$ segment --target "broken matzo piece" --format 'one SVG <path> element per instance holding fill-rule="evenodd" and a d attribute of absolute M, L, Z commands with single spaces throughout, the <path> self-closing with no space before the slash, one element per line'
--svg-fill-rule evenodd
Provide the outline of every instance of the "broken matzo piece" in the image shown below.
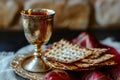
<path fill-rule="evenodd" d="M 116 62 L 112 60 L 108 60 L 100 63 L 93 64 L 91 63 L 87 63 L 75 62 L 74 64 L 79 67 L 82 68 L 97 67 L 98 66 L 111 66 L 116 64 Z"/>
<path fill-rule="evenodd" d="M 110 49 L 104 48 L 91 48 L 92 51 L 93 49 L 93 54 L 87 58 L 92 59 L 97 58 L 102 54 L 109 50 Z"/>
<path fill-rule="evenodd" d="M 91 70 L 102 67 L 103 66 L 112 66 L 116 64 L 116 62 L 112 60 L 110 60 L 97 64 L 90 64 L 86 63 L 76 62 L 68 64 L 62 63 L 60 62 L 48 61 L 50 66 L 53 66 L 51 67 L 61 69 L 68 70 L 74 70 L 78 71 L 85 70 Z"/>
<path fill-rule="evenodd" d="M 103 62 L 110 59 L 114 57 L 114 55 L 110 54 L 105 54 L 96 59 L 85 59 L 81 60 L 81 62 L 90 63 L 94 64 Z"/>
<path fill-rule="evenodd" d="M 79 46 L 71 44 L 71 43 L 68 42 L 70 41 L 64 40 L 63 39 L 58 42 L 52 43 L 54 44 L 50 47 L 52 48 L 47 49 L 44 55 L 48 60 L 53 60 L 65 63 L 71 63 L 76 61 L 81 60 L 87 57 L 93 53 L 93 51 L 89 49 L 85 48 L 80 48 Z"/>

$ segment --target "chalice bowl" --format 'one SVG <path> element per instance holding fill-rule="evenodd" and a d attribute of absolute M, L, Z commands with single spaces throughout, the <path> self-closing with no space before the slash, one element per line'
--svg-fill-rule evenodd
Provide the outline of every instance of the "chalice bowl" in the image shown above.
<path fill-rule="evenodd" d="M 42 45 L 47 43 L 49 40 L 52 34 L 54 18 L 55 11 L 53 10 L 47 9 L 43 9 L 40 8 L 36 9 L 30 9 L 21 11 L 22 18 L 22 22 L 25 35 L 25 36 L 29 43 L 33 44 L 35 47 L 34 51 L 33 56 L 32 56 L 24 61 L 23 68 L 28 71 L 35 72 L 45 72 L 51 69 L 51 67 L 47 64 L 45 59 L 42 55 Z"/>

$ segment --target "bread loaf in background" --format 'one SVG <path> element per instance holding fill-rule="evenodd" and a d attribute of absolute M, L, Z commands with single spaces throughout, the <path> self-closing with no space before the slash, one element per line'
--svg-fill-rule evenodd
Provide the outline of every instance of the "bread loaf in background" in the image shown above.
<path fill-rule="evenodd" d="M 0 1 L 0 19 L 2 20 L 0 21 L 0 28 L 6 28 L 8 29 L 11 28 L 11 26 L 13 26 L 15 23 L 14 22 L 17 22 L 15 20 L 17 16 L 17 14 L 20 8 L 20 5 L 15 0 L 2 0 Z M 14 22 L 13 21 L 14 21 Z"/>
<path fill-rule="evenodd" d="M 59 26 L 65 26 L 70 29 L 77 30 L 83 29 L 81 30 L 89 28 L 88 27 L 89 22 L 90 10 L 89 3 L 87 1 L 83 0 L 73 0 L 75 1 L 71 0 L 68 0 L 67 4 L 66 4 L 64 9 L 64 13 L 63 16 L 65 14 L 66 15 L 64 21 L 62 23 L 58 23 L 61 25 Z"/>
<path fill-rule="evenodd" d="M 108 27 L 112 26 L 116 27 L 113 25 L 120 25 L 120 0 L 96 0 L 95 5 L 94 3 L 95 12 L 95 16 L 96 20 L 100 27 Z"/>
<path fill-rule="evenodd" d="M 115 26 L 119 27 L 120 25 L 120 5 L 120 0 L 23 0 L 25 1 L 17 0 L 1 0 L 0 3 L 0 10 L 1 8 L 0 15 L 1 20 L 0 23 L 0 29 L 2 28 L 6 29 L 10 29 L 14 28 L 17 29 L 21 29 L 22 24 L 21 23 L 20 11 L 24 9 L 35 8 L 45 8 L 52 9 L 56 11 L 54 23 L 54 28 L 56 29 L 65 28 L 73 30 L 83 30 L 91 28 L 111 28 L 112 24 L 113 25 L 115 29 L 116 28 Z"/>

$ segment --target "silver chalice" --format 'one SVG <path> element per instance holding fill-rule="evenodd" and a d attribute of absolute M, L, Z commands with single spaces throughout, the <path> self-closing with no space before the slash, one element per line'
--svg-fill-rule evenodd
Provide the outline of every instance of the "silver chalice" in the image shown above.
<path fill-rule="evenodd" d="M 41 48 L 43 44 L 46 44 L 49 40 L 52 34 L 53 27 L 54 17 L 55 12 L 54 10 L 46 9 L 27 9 L 29 10 L 25 10 L 21 11 L 22 19 L 23 28 L 24 30 L 25 36 L 29 43 L 33 44 L 35 46 L 35 50 L 33 54 L 34 55 L 24 61 L 23 68 L 28 71 L 35 72 L 45 72 L 51 69 L 51 67 L 47 65 L 47 63 L 45 59 L 45 58 L 42 57 L 42 48 Z"/>

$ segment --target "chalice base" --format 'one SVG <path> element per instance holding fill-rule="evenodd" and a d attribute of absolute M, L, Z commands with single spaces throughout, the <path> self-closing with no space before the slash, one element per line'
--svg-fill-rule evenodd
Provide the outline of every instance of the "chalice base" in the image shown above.
<path fill-rule="evenodd" d="M 37 57 L 31 56 L 29 57 L 28 57 L 24 60 L 23 64 L 23 68 L 28 71 L 33 72 L 46 72 L 50 70 L 52 68 L 46 64 L 41 58 L 40 56 Z"/>

